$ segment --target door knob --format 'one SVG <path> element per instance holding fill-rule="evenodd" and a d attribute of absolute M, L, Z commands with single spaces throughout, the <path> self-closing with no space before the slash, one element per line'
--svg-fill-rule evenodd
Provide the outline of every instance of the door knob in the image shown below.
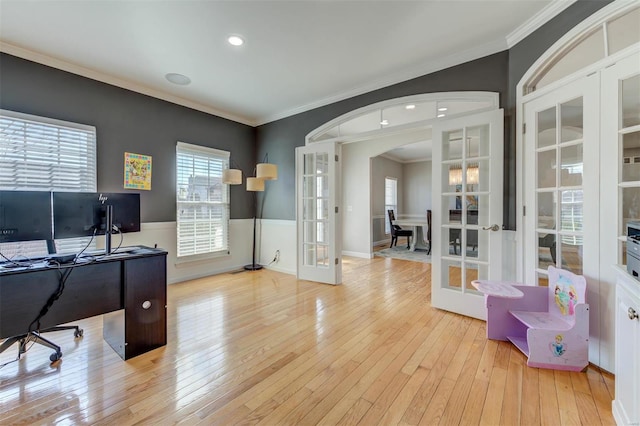
<path fill-rule="evenodd" d="M 481 228 L 484 230 L 498 231 L 500 228 L 498 224 L 493 224 L 492 226 L 486 227 Z"/>
<path fill-rule="evenodd" d="M 635 319 L 640 318 L 638 314 L 634 309 L 630 307 L 628 310 L 628 316 L 630 320 L 634 320 Z"/>

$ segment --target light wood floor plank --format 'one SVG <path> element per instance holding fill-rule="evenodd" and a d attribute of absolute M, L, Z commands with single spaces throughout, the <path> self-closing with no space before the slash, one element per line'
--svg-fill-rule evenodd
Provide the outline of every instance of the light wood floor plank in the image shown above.
<path fill-rule="evenodd" d="M 590 366 L 584 374 L 528 368 L 524 357 L 508 343 L 485 340 L 485 322 L 430 308 L 430 264 L 381 258 L 365 259 L 344 257 L 343 285 L 331 286 L 300 280 L 293 276 L 268 270 L 222 274 L 168 286 L 168 345 L 124 362 L 102 339 L 102 317 L 91 318 L 78 322 L 85 331 L 83 339 L 74 339 L 72 333 L 58 332 L 50 337 L 63 347 L 63 362 L 49 366 L 49 349 L 34 345 L 20 360 L 0 367 L 0 423 L 4 425 L 43 424 L 106 425 L 321 425 L 480 424 L 614 424 L 610 409 L 614 383 L 612 375 Z M 17 348 L 0 354 L 0 365 L 15 359 Z"/>

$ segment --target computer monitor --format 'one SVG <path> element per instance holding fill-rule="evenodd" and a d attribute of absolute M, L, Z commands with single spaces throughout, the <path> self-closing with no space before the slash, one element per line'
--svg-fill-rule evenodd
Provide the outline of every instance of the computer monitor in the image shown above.
<path fill-rule="evenodd" d="M 112 213 L 112 223 L 121 232 L 140 232 L 140 196 L 136 193 L 98 193 L 66 192 L 53 192 L 53 233 L 55 239 L 108 234 L 115 231 L 107 232 L 107 207 L 111 205 Z"/>
<path fill-rule="evenodd" d="M 0 192 L 0 243 L 24 241 L 52 240 L 52 221 L 51 192 L 45 191 L 10 191 L 4 190 Z"/>

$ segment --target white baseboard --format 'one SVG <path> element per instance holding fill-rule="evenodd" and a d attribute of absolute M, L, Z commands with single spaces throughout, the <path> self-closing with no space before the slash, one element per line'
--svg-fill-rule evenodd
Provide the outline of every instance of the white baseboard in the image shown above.
<path fill-rule="evenodd" d="M 349 256 L 353 257 L 369 259 L 373 258 L 373 254 L 371 253 L 367 253 L 348 251 L 342 251 L 342 255 L 345 256 Z"/>

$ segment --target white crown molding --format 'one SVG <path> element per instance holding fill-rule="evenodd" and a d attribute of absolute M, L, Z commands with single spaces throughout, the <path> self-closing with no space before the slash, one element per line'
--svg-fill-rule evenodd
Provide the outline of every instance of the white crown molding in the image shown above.
<path fill-rule="evenodd" d="M 213 107 L 189 100 L 75 64 L 55 58 L 8 43 L 0 41 L 0 51 L 15 56 L 95 80 L 190 108 L 250 126 L 258 126 L 340 101 L 409 80 L 490 55 L 507 49 L 513 46 L 575 2 L 577 0 L 555 0 L 504 39 L 497 40 L 474 48 L 458 52 L 436 61 L 426 61 L 419 65 L 398 72 L 348 91 L 333 95 L 322 99 L 273 114 L 252 119 L 227 112 Z"/>
<path fill-rule="evenodd" d="M 256 127 L 257 123 L 247 118 L 236 115 L 205 105 L 135 83 L 125 80 L 91 69 L 17 46 L 1 41 L 0 42 L 0 51 L 8 54 L 65 71 L 108 84 L 136 92 L 213 115 L 247 125 Z"/>
<path fill-rule="evenodd" d="M 405 164 L 415 163 L 428 161 L 432 161 L 432 159 L 428 157 L 414 159 L 406 160 L 396 157 L 388 152 L 386 152 L 379 155 L 379 156 L 398 163 Z"/>
<path fill-rule="evenodd" d="M 511 48 L 528 36 L 543 25 L 577 1 L 578 0 L 554 0 L 544 8 L 512 32 L 507 35 L 506 39 L 508 48 Z"/>
<path fill-rule="evenodd" d="M 478 47 L 458 52 L 436 61 L 431 60 L 419 65 L 388 76 L 384 78 L 349 91 L 338 94 L 275 114 L 257 118 L 257 125 L 261 125 L 304 112 L 389 86 L 406 81 L 477 59 L 479 59 L 507 49 L 507 45 L 505 40 L 497 40 Z"/>

